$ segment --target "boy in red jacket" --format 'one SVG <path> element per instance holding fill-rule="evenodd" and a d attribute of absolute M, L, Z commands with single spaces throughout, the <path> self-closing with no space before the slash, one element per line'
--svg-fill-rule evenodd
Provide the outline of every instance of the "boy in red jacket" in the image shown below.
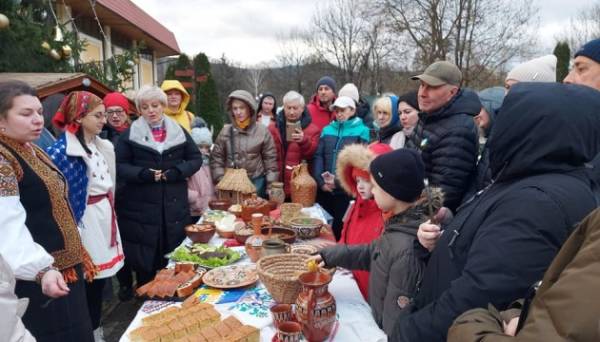
<path fill-rule="evenodd" d="M 347 244 L 362 244 L 369 243 L 380 236 L 384 226 L 382 212 L 374 201 L 371 190 L 373 185 L 370 180 L 369 163 L 377 156 L 393 150 L 389 145 L 381 143 L 375 143 L 368 146 L 361 144 L 353 144 L 346 147 L 341 151 L 337 161 L 336 173 L 342 187 L 350 196 L 356 197 L 351 203 L 344 218 L 342 233 L 339 242 Z M 369 272 L 361 270 L 354 270 L 353 274 L 364 298 L 367 299 L 368 292 Z"/>

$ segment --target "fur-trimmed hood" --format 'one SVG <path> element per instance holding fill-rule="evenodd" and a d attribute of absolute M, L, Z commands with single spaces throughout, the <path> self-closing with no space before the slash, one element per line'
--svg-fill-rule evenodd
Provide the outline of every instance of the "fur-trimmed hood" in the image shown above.
<path fill-rule="evenodd" d="M 391 147 L 385 144 L 375 143 L 370 145 L 358 144 L 351 144 L 343 148 L 338 156 L 336 168 L 336 176 L 342 188 L 349 194 L 354 197 L 357 197 L 356 181 L 352 176 L 353 169 L 357 168 L 368 173 L 370 162 L 376 157 L 381 154 L 392 151 Z"/>

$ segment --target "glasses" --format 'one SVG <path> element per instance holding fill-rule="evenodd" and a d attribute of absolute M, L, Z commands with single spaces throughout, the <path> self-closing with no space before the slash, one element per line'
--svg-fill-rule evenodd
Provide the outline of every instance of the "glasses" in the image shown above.
<path fill-rule="evenodd" d="M 111 117 L 113 115 L 119 115 L 125 112 L 123 111 L 125 110 L 109 110 L 111 111 L 106 111 L 105 114 L 106 117 Z"/>

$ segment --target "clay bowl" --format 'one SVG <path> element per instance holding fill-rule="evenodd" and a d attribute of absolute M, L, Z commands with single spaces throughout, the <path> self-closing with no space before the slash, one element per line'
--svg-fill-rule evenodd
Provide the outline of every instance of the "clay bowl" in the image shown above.
<path fill-rule="evenodd" d="M 248 237 L 252 236 L 254 233 L 252 229 L 250 228 L 244 228 L 242 229 L 236 230 L 234 234 L 235 239 L 241 244 L 244 245 Z"/>
<path fill-rule="evenodd" d="M 190 239 L 194 243 L 207 243 L 213 236 L 216 230 L 214 225 L 206 223 L 201 224 L 194 224 L 186 226 L 185 229 L 186 234 Z"/>
<path fill-rule="evenodd" d="M 220 210 L 227 211 L 228 209 L 231 205 L 231 201 L 224 199 L 218 199 L 216 200 L 210 200 L 208 204 L 210 209 L 215 210 Z"/>
<path fill-rule="evenodd" d="M 320 234 L 321 228 L 323 224 L 321 220 L 315 218 L 303 217 L 295 218 L 289 221 L 291 226 L 296 232 L 298 237 L 302 239 L 309 239 L 318 237 Z"/>
<path fill-rule="evenodd" d="M 225 230 L 217 228 L 216 229 L 218 235 L 222 238 L 228 239 L 233 238 L 234 238 L 235 234 L 235 231 L 239 229 L 245 223 L 241 222 L 234 222 L 233 230 Z"/>
<path fill-rule="evenodd" d="M 297 234 L 295 230 L 288 228 L 275 226 L 270 228 L 269 227 L 263 227 L 261 230 L 261 234 L 266 236 L 269 234 L 269 230 L 271 229 L 271 238 L 278 238 L 282 240 L 287 243 L 292 244 L 296 240 Z"/>

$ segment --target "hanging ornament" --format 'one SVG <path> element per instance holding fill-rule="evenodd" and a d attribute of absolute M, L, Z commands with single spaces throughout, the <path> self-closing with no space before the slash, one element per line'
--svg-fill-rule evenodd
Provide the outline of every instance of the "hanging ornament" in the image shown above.
<path fill-rule="evenodd" d="M 0 14 L 0 30 L 4 29 L 10 26 L 10 22 L 9 18 L 5 15 L 1 13 Z"/>
<path fill-rule="evenodd" d="M 58 42 L 61 41 L 63 41 L 63 35 L 62 30 L 61 30 L 59 25 L 56 25 L 55 30 L 55 36 L 54 40 Z"/>
<path fill-rule="evenodd" d="M 49 52 L 50 58 L 51 56 L 54 60 L 58 60 L 57 61 L 61 59 L 61 55 L 54 49 L 51 49 Z"/>
<path fill-rule="evenodd" d="M 72 55 L 72 50 L 70 46 L 68 45 L 63 45 L 62 48 L 62 53 L 63 57 L 67 59 L 71 57 Z"/>
<path fill-rule="evenodd" d="M 135 66 L 135 62 L 133 60 L 129 60 L 126 62 L 128 66 L 133 67 Z"/>
<path fill-rule="evenodd" d="M 39 17 L 40 21 L 45 21 L 47 19 L 48 13 L 46 10 L 43 10 L 39 12 Z"/>
<path fill-rule="evenodd" d="M 42 42 L 41 46 L 44 50 L 49 51 L 51 48 L 50 44 L 46 41 Z"/>

